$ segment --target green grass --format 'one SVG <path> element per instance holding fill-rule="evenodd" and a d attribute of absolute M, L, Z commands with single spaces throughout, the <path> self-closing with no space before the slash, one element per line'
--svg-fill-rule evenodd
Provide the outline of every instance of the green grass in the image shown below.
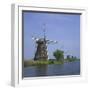
<path fill-rule="evenodd" d="M 56 61 L 48 60 L 40 60 L 36 61 L 32 60 L 24 61 L 24 67 L 33 66 L 38 65 L 42 65 L 55 64 L 63 64 L 67 62 L 70 62 L 79 61 L 79 59 L 75 60 L 70 60 L 72 59 L 69 60 L 65 59 L 62 61 L 61 59 L 60 61 L 54 60 Z"/>
<path fill-rule="evenodd" d="M 54 61 L 46 60 L 48 61 L 42 60 L 35 61 L 31 60 L 33 61 L 30 60 L 28 61 L 24 61 L 24 67 L 30 66 L 41 65 L 42 65 L 55 64 L 63 64 L 63 62 L 61 61 Z"/>
<path fill-rule="evenodd" d="M 80 59 L 73 59 L 69 58 L 71 59 L 65 59 L 64 62 L 69 62 L 80 61 Z"/>

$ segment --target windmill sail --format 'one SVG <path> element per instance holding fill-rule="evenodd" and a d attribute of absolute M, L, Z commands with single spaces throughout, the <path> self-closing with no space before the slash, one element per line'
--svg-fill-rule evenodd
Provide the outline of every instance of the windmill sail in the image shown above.
<path fill-rule="evenodd" d="M 35 42 L 37 45 L 36 52 L 35 53 L 34 60 L 48 60 L 48 57 L 47 52 L 48 54 L 47 48 L 47 44 L 56 43 L 57 43 L 57 41 L 47 40 L 46 37 L 46 33 L 45 24 L 43 24 L 43 34 L 44 34 L 43 38 L 39 38 L 33 37 L 32 38 Z"/>

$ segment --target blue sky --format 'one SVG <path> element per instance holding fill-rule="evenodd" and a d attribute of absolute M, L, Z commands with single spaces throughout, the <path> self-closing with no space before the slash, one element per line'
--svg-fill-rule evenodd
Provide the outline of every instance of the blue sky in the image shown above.
<path fill-rule="evenodd" d="M 71 14 L 50 13 L 42 12 L 44 13 L 36 12 L 23 12 L 24 27 L 23 31 L 24 29 L 24 59 L 26 60 L 34 58 L 34 55 L 36 50 L 35 46 L 35 42 L 32 40 L 32 36 L 34 36 L 38 38 L 44 37 L 43 36 L 43 24 L 46 24 L 45 29 L 46 27 L 46 33 L 47 39 L 51 40 L 55 40 L 59 42 L 56 44 L 49 44 L 48 47 L 48 52 L 49 58 L 54 58 L 53 56 L 53 52 L 57 49 L 64 50 L 65 54 L 65 56 L 67 55 L 71 55 L 75 56 L 79 58 L 80 56 L 80 15 L 78 14 Z"/>

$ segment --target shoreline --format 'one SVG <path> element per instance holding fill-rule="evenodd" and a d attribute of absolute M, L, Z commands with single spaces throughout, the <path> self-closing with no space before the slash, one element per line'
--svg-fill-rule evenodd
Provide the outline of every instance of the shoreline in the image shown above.
<path fill-rule="evenodd" d="M 24 67 L 34 66 L 47 65 L 58 64 L 56 65 L 60 64 L 61 65 L 65 63 L 69 63 L 79 61 L 80 63 L 80 60 L 68 61 L 32 61 L 28 60 L 30 61 L 24 61 Z"/>

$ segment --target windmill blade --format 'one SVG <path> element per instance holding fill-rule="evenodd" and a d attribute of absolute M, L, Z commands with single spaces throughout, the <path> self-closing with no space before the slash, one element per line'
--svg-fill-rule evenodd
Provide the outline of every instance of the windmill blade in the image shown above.
<path fill-rule="evenodd" d="M 49 41 L 52 43 L 59 43 L 56 41 Z"/>
<path fill-rule="evenodd" d="M 40 39 L 32 36 L 32 39 L 36 41 L 38 41 Z"/>
<path fill-rule="evenodd" d="M 51 40 L 50 40 L 46 40 L 47 42 L 47 44 L 52 44 L 50 43 L 55 44 L 59 42 Z"/>

